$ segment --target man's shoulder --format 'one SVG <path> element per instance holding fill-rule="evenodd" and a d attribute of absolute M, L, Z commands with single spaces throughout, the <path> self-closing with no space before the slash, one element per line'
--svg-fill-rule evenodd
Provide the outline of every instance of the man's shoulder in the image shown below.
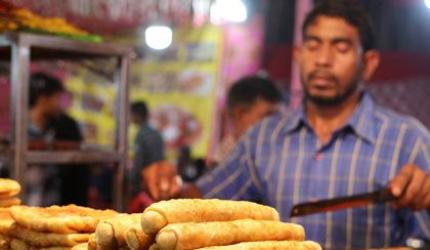
<path fill-rule="evenodd" d="M 423 137 L 430 141 L 430 134 L 428 128 L 421 122 L 416 118 L 412 116 L 400 113 L 388 108 L 379 105 L 375 105 L 374 112 L 375 118 L 380 126 L 392 131 L 398 131 L 398 133 L 402 133 L 408 137 Z"/>
<path fill-rule="evenodd" d="M 160 138 L 162 137 L 160 132 L 151 126 L 148 125 L 144 125 L 139 129 L 137 137 L 138 136 L 140 138 L 149 138 L 147 137 L 156 138 Z"/>
<path fill-rule="evenodd" d="M 248 131 L 248 135 L 255 136 L 262 133 L 269 134 L 276 133 L 280 133 L 286 128 L 296 122 L 297 117 L 299 111 L 295 110 L 284 110 L 284 111 L 276 113 L 272 115 L 265 118 L 256 124 L 253 128 Z"/>

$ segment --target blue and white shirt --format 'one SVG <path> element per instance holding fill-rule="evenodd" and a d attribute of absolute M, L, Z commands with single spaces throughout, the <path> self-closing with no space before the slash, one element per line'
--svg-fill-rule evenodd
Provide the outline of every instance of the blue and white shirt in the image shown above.
<path fill-rule="evenodd" d="M 302 108 L 289 114 L 279 114 L 266 119 L 249 131 L 241 140 L 233 152 L 223 164 L 199 180 L 198 185 L 206 198 L 214 198 L 244 200 L 258 200 L 267 205 L 275 207 L 280 213 L 283 220 L 298 223 L 304 226 L 308 239 L 318 242 L 326 249 L 364 249 L 404 245 L 407 238 L 414 237 L 430 241 L 430 214 L 426 211 L 415 212 L 408 209 L 394 209 L 388 204 L 376 204 L 365 207 L 318 214 L 295 218 L 290 220 L 288 216 L 293 205 L 298 203 L 375 191 L 386 186 L 405 164 L 414 163 L 430 174 L 430 134 L 419 122 L 412 118 L 400 115 L 376 105 L 367 93 L 364 93 L 360 103 L 345 126 L 334 133 L 328 143 L 322 144 L 307 120 Z"/>

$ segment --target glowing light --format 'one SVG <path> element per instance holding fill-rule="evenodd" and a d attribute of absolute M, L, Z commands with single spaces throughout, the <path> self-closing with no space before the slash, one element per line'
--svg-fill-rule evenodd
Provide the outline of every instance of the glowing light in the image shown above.
<path fill-rule="evenodd" d="M 244 22 L 248 16 L 248 12 L 246 6 L 242 0 L 216 0 L 212 6 L 210 10 L 211 22 L 215 24 L 219 24 L 224 21 L 237 23 Z"/>
<path fill-rule="evenodd" d="M 173 32 L 171 28 L 167 26 L 161 25 L 152 25 L 154 26 L 149 26 L 145 31 L 145 41 L 148 46 L 153 49 L 158 50 L 162 50 L 167 48 L 171 45 L 173 36 Z"/>

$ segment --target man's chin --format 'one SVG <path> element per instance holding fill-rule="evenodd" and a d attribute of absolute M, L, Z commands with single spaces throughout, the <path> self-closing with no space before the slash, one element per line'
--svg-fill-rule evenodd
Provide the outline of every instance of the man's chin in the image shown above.
<path fill-rule="evenodd" d="M 338 105 L 344 101 L 344 98 L 343 98 L 339 96 L 325 96 L 311 95 L 307 95 L 305 99 L 319 106 L 334 106 Z"/>

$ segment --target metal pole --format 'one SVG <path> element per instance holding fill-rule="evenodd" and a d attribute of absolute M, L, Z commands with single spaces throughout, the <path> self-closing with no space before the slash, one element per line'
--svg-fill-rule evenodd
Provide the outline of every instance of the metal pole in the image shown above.
<path fill-rule="evenodd" d="M 127 149 L 128 125 L 128 108 L 129 100 L 128 82 L 129 62 L 130 58 L 127 56 L 122 56 L 119 60 L 115 76 L 115 81 L 117 85 L 117 109 L 119 113 L 116 123 L 117 127 L 116 140 L 116 147 L 117 151 L 120 155 L 120 160 L 117 167 L 116 172 L 114 183 L 114 205 L 117 210 L 122 211 L 123 209 L 124 179 L 124 175 L 127 162 L 127 158 L 128 154 Z"/>
<path fill-rule="evenodd" d="M 12 176 L 21 184 L 23 192 L 22 195 L 24 195 L 25 187 L 24 175 L 27 164 L 26 154 L 28 142 L 28 116 L 29 74 L 30 50 L 28 45 L 23 45 L 19 40 L 12 44 L 11 61 L 11 98 L 12 96 L 11 110 L 12 118 L 11 135 L 13 151 L 13 167 Z"/>

